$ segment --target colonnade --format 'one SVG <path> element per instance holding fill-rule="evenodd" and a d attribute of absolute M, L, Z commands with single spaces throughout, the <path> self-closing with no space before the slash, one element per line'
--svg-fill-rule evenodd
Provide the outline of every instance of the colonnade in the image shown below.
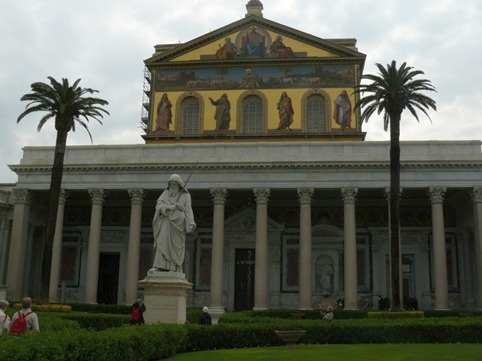
<path fill-rule="evenodd" d="M 7 297 L 14 300 L 22 298 L 22 286 L 29 226 L 29 218 L 31 203 L 30 191 L 25 189 L 13 189 L 15 202 L 7 272 Z M 269 307 L 268 223 L 268 208 L 270 193 L 270 188 L 257 188 L 252 190 L 256 201 L 255 272 L 255 281 L 254 310 L 263 310 Z M 446 189 L 432 186 L 428 190 L 432 211 L 432 223 L 435 291 L 434 304 L 435 309 L 449 309 L 445 244 L 445 230 L 443 212 L 443 201 Z M 343 201 L 344 229 L 344 287 L 345 309 L 357 309 L 356 204 L 358 188 L 340 188 L 340 195 Z M 299 279 L 299 309 L 312 309 L 312 280 L 313 274 L 311 228 L 311 206 L 314 188 L 299 188 L 297 192 L 300 210 Z M 214 188 L 210 190 L 213 202 L 212 249 L 211 268 L 210 308 L 220 311 L 225 308 L 223 297 L 224 214 L 229 191 L 225 188 Z M 88 244 L 84 303 L 97 303 L 98 274 L 102 224 L 102 210 L 105 193 L 104 189 L 88 189 L 91 200 L 91 215 Z M 127 189 L 131 202 L 125 293 L 125 304 L 134 303 L 137 296 L 142 208 L 144 193 L 143 189 Z M 58 214 L 53 246 L 49 298 L 49 302 L 58 302 L 58 289 L 61 258 L 64 210 L 68 197 L 68 192 L 62 191 L 60 196 Z M 475 187 L 471 190 L 475 227 L 474 232 L 476 253 L 478 285 L 482 284 L 482 187 Z M 482 301 L 482 285 L 476 290 L 479 307 Z"/>

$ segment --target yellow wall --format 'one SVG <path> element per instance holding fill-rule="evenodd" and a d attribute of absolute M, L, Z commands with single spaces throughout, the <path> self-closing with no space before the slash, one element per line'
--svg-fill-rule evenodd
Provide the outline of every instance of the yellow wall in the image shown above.
<path fill-rule="evenodd" d="M 209 101 L 209 96 L 215 100 L 219 99 L 223 93 L 226 93 L 231 105 L 231 115 L 230 130 L 236 130 L 237 99 L 247 90 L 221 90 L 213 90 L 197 91 L 196 93 L 200 94 L 204 100 L 204 130 L 214 130 L 216 125 L 214 120 L 215 108 Z M 265 95 L 268 101 L 268 129 L 277 129 L 279 120 L 278 115 L 277 105 L 283 89 L 262 89 L 258 91 Z M 286 90 L 287 94 L 292 100 L 292 104 L 294 112 L 294 120 L 291 129 L 301 129 L 301 100 L 304 94 L 313 89 L 306 88 L 298 89 L 291 88 Z M 173 131 L 179 118 L 176 112 L 179 99 L 185 92 L 174 91 L 167 94 L 172 104 L 172 123 L 169 130 Z M 342 90 L 346 90 L 349 95 L 353 107 L 355 100 L 352 89 L 334 88 L 329 89 L 323 88 L 323 91 L 329 95 L 330 99 L 327 99 L 333 110 L 333 100 L 340 94 Z M 154 99 L 154 110 L 156 109 L 161 99 L 163 92 L 156 92 Z M 153 111 L 151 122 L 151 131 L 155 130 L 156 111 Z M 339 127 L 332 118 L 330 113 L 328 118 L 332 129 L 338 129 Z M 355 114 L 352 114 L 352 128 L 356 129 Z"/>

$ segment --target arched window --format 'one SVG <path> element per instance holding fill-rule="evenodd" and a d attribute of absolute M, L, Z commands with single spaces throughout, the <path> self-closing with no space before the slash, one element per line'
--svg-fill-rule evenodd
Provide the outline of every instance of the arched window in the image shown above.
<path fill-rule="evenodd" d="M 193 96 L 188 96 L 182 101 L 181 106 L 181 125 L 180 134 L 200 134 L 200 107 L 199 102 L 197 98 Z"/>
<path fill-rule="evenodd" d="M 311 94 L 306 100 L 306 132 L 311 133 L 327 132 L 326 121 L 326 100 L 322 95 L 318 94 Z"/>
<path fill-rule="evenodd" d="M 256 95 L 250 95 L 243 99 L 242 106 L 243 111 L 242 116 L 242 127 L 241 131 L 245 134 L 258 134 L 263 132 L 263 103 L 261 98 Z"/>

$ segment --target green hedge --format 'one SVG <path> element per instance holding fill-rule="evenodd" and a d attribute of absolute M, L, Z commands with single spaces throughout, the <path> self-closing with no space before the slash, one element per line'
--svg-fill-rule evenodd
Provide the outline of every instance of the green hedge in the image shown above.
<path fill-rule="evenodd" d="M 126 314 L 130 314 L 131 305 L 115 305 L 95 304 L 73 303 L 68 305 L 72 306 L 72 311 L 77 311 L 93 313 L 103 313 Z"/>
<path fill-rule="evenodd" d="M 20 337 L 9 335 L 3 335 L 0 340 L 0 360 L 16 361 L 21 360 L 56 361 L 67 360 L 71 361 L 92 360 L 106 361 L 131 360 L 158 360 L 169 357 L 176 353 L 215 349 L 274 346 L 283 344 L 274 331 L 278 329 L 303 329 L 307 331 L 299 342 L 310 344 L 401 343 L 482 343 L 482 318 L 476 317 L 413 318 L 407 319 L 336 319 L 328 323 L 319 319 L 277 318 L 249 312 L 226 314 L 219 325 L 207 326 L 190 323 L 183 325 L 147 325 L 137 326 L 125 325 L 128 319 L 125 315 L 101 314 L 92 314 L 84 312 L 74 312 L 70 314 L 48 313 L 39 313 L 41 332 Z M 108 325 L 116 327 L 101 331 L 95 331 Z M 199 310 L 193 310 L 191 317 L 195 318 L 199 314 Z"/>
<path fill-rule="evenodd" d="M 0 347 L 0 360 L 17 361 L 33 360 L 38 361 L 73 361 L 90 360 L 103 361 L 134 360 L 139 361 L 158 360 L 172 356 L 187 342 L 187 329 L 179 325 L 154 325 L 152 326 L 124 326 L 99 332 L 84 330 L 65 330 L 61 332 L 42 332 L 34 334 L 27 334 L 21 337 L 6 335 L 2 336 Z"/>

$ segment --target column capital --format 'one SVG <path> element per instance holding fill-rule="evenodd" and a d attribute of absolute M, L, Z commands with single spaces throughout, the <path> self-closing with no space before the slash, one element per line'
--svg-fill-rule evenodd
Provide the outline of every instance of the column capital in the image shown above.
<path fill-rule="evenodd" d="M 144 190 L 141 188 L 128 188 L 127 191 L 129 195 L 131 200 L 131 204 L 142 204 L 142 203 L 144 196 Z"/>
<path fill-rule="evenodd" d="M 31 192 L 27 189 L 18 188 L 14 188 L 13 191 L 14 199 L 14 203 L 17 204 L 30 204 L 31 202 Z"/>
<path fill-rule="evenodd" d="M 66 202 L 71 193 L 65 189 L 63 187 L 60 191 L 59 198 L 59 205 L 65 205 Z"/>
<path fill-rule="evenodd" d="M 342 198 L 345 203 L 354 203 L 356 200 L 358 193 L 358 188 L 356 187 L 348 187 L 344 188 L 341 188 L 341 194 Z"/>
<path fill-rule="evenodd" d="M 269 199 L 270 193 L 270 189 L 268 188 L 254 188 L 253 190 L 254 194 L 257 204 L 267 203 Z"/>
<path fill-rule="evenodd" d="M 89 195 L 90 195 L 92 204 L 102 204 L 104 199 L 105 193 L 103 189 L 88 189 Z"/>
<path fill-rule="evenodd" d="M 389 187 L 385 187 L 384 190 L 385 196 L 387 201 L 390 201 L 391 197 L 391 188 Z M 399 197 L 401 197 L 403 192 L 403 187 L 400 187 L 399 193 Z"/>
<path fill-rule="evenodd" d="M 482 201 L 482 186 L 476 186 L 472 188 L 471 197 L 474 204 L 477 203 L 481 203 Z"/>
<path fill-rule="evenodd" d="M 301 205 L 302 204 L 311 204 L 312 198 L 313 198 L 314 190 L 313 188 L 298 188 L 297 191 L 298 199 Z"/>
<path fill-rule="evenodd" d="M 446 189 L 445 187 L 429 187 L 428 192 L 427 192 L 430 199 L 433 204 L 436 203 L 442 203 L 445 195 Z"/>
<path fill-rule="evenodd" d="M 224 204 L 226 200 L 227 196 L 227 189 L 225 188 L 210 188 L 210 192 L 214 204 Z"/>

